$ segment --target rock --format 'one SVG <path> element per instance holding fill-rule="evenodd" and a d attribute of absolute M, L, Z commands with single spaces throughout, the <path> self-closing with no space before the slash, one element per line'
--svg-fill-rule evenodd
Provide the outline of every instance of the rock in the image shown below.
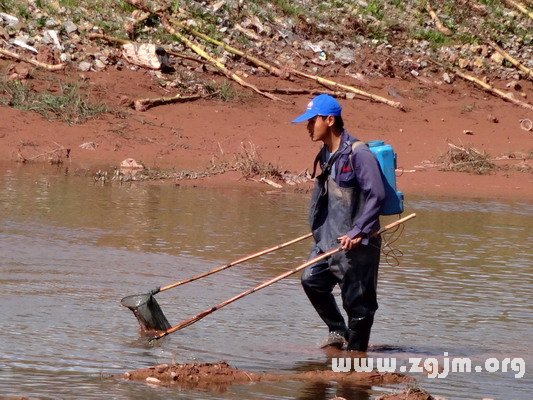
<path fill-rule="evenodd" d="M 19 23 L 19 18 L 16 17 L 12 15 L 4 13 L 0 13 L 0 21 L 4 24 L 11 27 L 16 27 Z"/>
<path fill-rule="evenodd" d="M 475 57 L 474 60 L 474 66 L 478 68 L 482 68 L 484 65 L 484 59 L 481 57 Z"/>
<path fill-rule="evenodd" d="M 516 81 L 512 80 L 514 81 L 509 82 L 506 86 L 507 88 L 511 88 L 518 91 L 522 89 L 522 87 L 520 83 Z"/>
<path fill-rule="evenodd" d="M 94 61 L 94 65 L 95 69 L 100 71 L 105 69 L 106 68 L 106 64 L 102 61 L 99 59 L 98 59 Z"/>
<path fill-rule="evenodd" d="M 45 21 L 45 27 L 48 28 L 54 28 L 58 26 L 59 24 L 54 18 L 50 18 Z"/>
<path fill-rule="evenodd" d="M 62 62 L 70 62 L 72 59 L 70 55 L 66 53 L 61 53 L 59 58 L 60 58 L 61 63 Z"/>
<path fill-rule="evenodd" d="M 136 65 L 151 69 L 157 70 L 161 68 L 161 62 L 156 52 L 157 46 L 153 44 L 139 43 L 127 43 L 122 46 L 122 52 L 125 59 L 129 62 Z"/>
<path fill-rule="evenodd" d="M 502 65 L 504 58 L 500 53 L 496 52 L 494 52 L 491 56 L 490 58 L 494 63 L 498 65 Z"/>
<path fill-rule="evenodd" d="M 154 384 L 159 384 L 162 382 L 158 379 L 153 377 L 147 377 L 146 380 L 147 383 Z"/>
<path fill-rule="evenodd" d="M 33 53 L 37 54 L 38 52 L 36 48 L 27 44 L 25 40 L 22 38 L 18 38 L 10 41 L 11 44 L 15 45 L 30 51 Z"/>
<path fill-rule="evenodd" d="M 353 63 L 355 60 L 355 52 L 351 49 L 347 47 L 343 47 L 343 48 L 333 54 L 338 61 L 343 65 L 347 65 Z"/>
<path fill-rule="evenodd" d="M 95 150 L 96 148 L 96 144 L 93 142 L 86 142 L 78 146 L 80 147 L 80 148 L 88 150 Z"/>
<path fill-rule="evenodd" d="M 43 43 L 48 44 L 54 44 L 54 45 L 57 49 L 61 51 L 63 50 L 63 46 L 61 45 L 57 31 L 53 30 L 46 30 L 44 34 L 42 39 Z"/>
<path fill-rule="evenodd" d="M 487 119 L 488 121 L 493 123 L 497 123 L 499 122 L 498 118 L 491 114 L 490 113 L 487 117 Z"/>
<path fill-rule="evenodd" d="M 442 77 L 442 79 L 445 83 L 450 84 L 451 84 L 453 80 L 452 76 L 445 72 Z"/>
<path fill-rule="evenodd" d="M 143 165 L 138 163 L 132 158 L 128 158 L 124 160 L 123 160 L 120 165 L 120 169 L 144 169 L 144 167 Z"/>
<path fill-rule="evenodd" d="M 474 132 L 470 130 L 463 130 L 463 134 L 470 135 L 474 135 Z"/>
<path fill-rule="evenodd" d="M 63 23 L 63 28 L 65 29 L 66 33 L 70 35 L 72 33 L 77 31 L 78 29 L 77 25 L 72 21 L 70 20 L 68 20 Z"/>
<path fill-rule="evenodd" d="M 351 92 L 346 93 L 346 99 L 350 99 L 350 100 L 355 98 L 355 93 Z"/>
<path fill-rule="evenodd" d="M 78 70 L 83 71 L 81 72 L 86 72 L 90 70 L 92 66 L 91 62 L 83 61 L 78 65 Z"/>
<path fill-rule="evenodd" d="M 468 67 L 469 65 L 469 61 L 465 59 L 461 58 L 458 60 L 458 64 L 460 68 L 464 69 Z"/>
<path fill-rule="evenodd" d="M 418 71 L 414 70 L 411 70 L 410 73 L 412 76 L 417 77 L 420 75 Z"/>

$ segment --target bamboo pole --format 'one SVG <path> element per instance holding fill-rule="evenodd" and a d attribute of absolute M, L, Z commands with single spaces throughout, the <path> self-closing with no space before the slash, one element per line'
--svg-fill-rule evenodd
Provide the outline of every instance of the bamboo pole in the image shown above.
<path fill-rule="evenodd" d="M 486 91 L 490 93 L 500 97 L 507 101 L 511 102 L 516 105 L 526 108 L 533 111 L 533 105 L 524 102 L 513 97 L 512 93 L 502 91 L 487 83 L 486 83 L 475 77 L 464 73 L 456 69 L 453 69 L 453 73 L 465 80 L 474 83 Z"/>
<path fill-rule="evenodd" d="M 245 81 L 234 73 L 229 70 L 219 61 L 215 59 L 208 54 L 201 48 L 175 30 L 164 18 L 163 16 L 160 16 L 163 25 L 167 31 L 173 35 L 177 39 L 183 43 L 201 57 L 207 60 L 227 77 L 234 80 L 240 85 L 251 89 L 257 93 L 272 100 L 286 102 L 286 101 L 276 96 L 260 91 L 256 86 Z"/>
<path fill-rule="evenodd" d="M 280 69 L 261 60 L 244 52 L 225 43 L 217 40 L 190 27 L 176 20 L 172 19 L 170 22 L 175 26 L 186 31 L 191 34 L 208 42 L 217 46 L 221 47 L 225 50 L 231 53 L 239 56 L 249 61 L 253 64 L 266 70 L 272 74 L 281 77 L 285 75 Z"/>
<path fill-rule="evenodd" d="M 434 22 L 437 29 L 440 32 L 447 36 L 448 36 L 452 35 L 452 31 L 450 29 L 443 25 L 439 18 L 431 6 L 430 1 L 428 0 L 426 4 L 426 9 L 428 12 L 431 18 Z"/>
<path fill-rule="evenodd" d="M 531 19 L 533 19 L 533 12 L 529 11 L 525 5 L 516 1 L 512 0 L 505 0 L 506 3 L 514 7 L 526 15 Z"/>
<path fill-rule="evenodd" d="M 342 89 L 370 99 L 377 102 L 383 103 L 400 110 L 405 112 L 405 109 L 400 102 L 392 101 L 381 96 L 366 92 L 351 86 L 342 84 L 337 82 L 326 79 L 319 76 L 306 74 L 306 73 L 293 69 L 290 71 L 295 75 L 308 79 L 313 80 L 329 88 L 338 89 Z"/>
<path fill-rule="evenodd" d="M 64 64 L 55 64 L 55 65 L 44 63 L 38 61 L 18 54 L 4 49 L 0 48 L 0 54 L 10 58 L 25 62 L 50 71 L 56 71 L 64 69 L 66 65 Z"/>
<path fill-rule="evenodd" d="M 533 78 L 533 71 L 525 66 L 506 52 L 495 43 L 491 41 L 488 41 L 489 45 L 492 47 L 513 65 L 522 71 L 527 74 L 528 78 L 531 79 Z"/>
<path fill-rule="evenodd" d="M 288 78 L 289 74 L 283 72 L 278 68 L 262 61 L 244 52 L 208 36 L 178 21 L 173 19 L 168 22 L 179 28 L 185 30 L 189 33 L 210 43 L 220 46 L 225 50 L 233 54 L 243 57 L 256 65 L 262 67 L 273 74 L 284 78 Z M 289 69 L 288 72 L 301 77 L 315 81 L 324 86 L 343 89 L 345 91 L 351 92 L 366 98 L 389 105 L 390 106 L 405 111 L 404 107 L 401 103 L 389 100 L 380 96 L 366 92 L 351 86 L 345 85 L 317 76 L 309 75 L 294 69 Z M 126 0 L 127 2 L 144 11 L 151 11 L 143 4 L 143 0 Z M 178 33 L 167 24 L 166 29 L 177 36 L 179 40 L 183 39 L 188 40 Z M 159 14 L 162 22 L 166 21 L 164 15 Z M 228 71 L 220 70 L 227 76 Z M 204 54 L 206 54 L 203 50 L 196 47 Z M 196 53 L 198 54 L 203 57 L 201 53 Z M 191 41 L 187 41 L 193 45 Z"/>

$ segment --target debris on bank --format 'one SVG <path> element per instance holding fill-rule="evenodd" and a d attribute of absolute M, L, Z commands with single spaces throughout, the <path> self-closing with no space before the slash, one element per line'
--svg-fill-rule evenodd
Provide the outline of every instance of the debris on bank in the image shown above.
<path fill-rule="evenodd" d="M 466 74 L 485 84 L 494 95 L 496 82 L 533 80 L 533 54 L 530 11 L 523 12 L 507 2 L 476 3 L 468 1 L 461 8 L 451 8 L 443 4 L 410 0 L 402 2 L 371 1 L 341 2 L 315 0 L 286 2 L 192 0 L 185 3 L 161 3 L 139 0 L 126 0 L 109 4 L 96 1 L 72 4 L 54 1 L 49 4 L 31 0 L 21 7 L 9 2 L 0 3 L 0 55 L 8 59 L 21 60 L 52 72 L 66 67 L 84 73 L 109 69 L 149 69 L 161 86 L 176 93 L 166 98 L 178 100 L 193 95 L 201 97 L 217 91 L 217 73 L 272 99 L 283 100 L 273 94 L 278 88 L 257 88 L 246 79 L 252 76 L 275 75 L 294 83 L 284 94 L 300 90 L 318 90 L 309 86 L 316 85 L 323 90 L 332 90 L 347 98 L 362 98 L 380 102 L 402 109 L 400 102 L 335 80 L 343 77 L 348 81 L 352 77 L 394 77 L 411 80 L 442 76 L 444 82 L 452 84 L 452 76 Z M 503 92 L 503 99 L 528 104 L 522 99 L 515 99 L 511 93 Z M 436 68 L 429 60 L 437 60 L 443 66 Z"/>

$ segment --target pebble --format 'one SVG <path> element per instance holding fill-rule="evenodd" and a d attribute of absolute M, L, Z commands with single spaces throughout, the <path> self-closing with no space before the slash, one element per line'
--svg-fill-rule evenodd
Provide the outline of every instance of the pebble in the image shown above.
<path fill-rule="evenodd" d="M 70 20 L 68 20 L 64 22 L 63 27 L 67 33 L 67 34 L 71 35 L 70 34 L 77 31 L 78 29 L 77 25 L 72 21 Z"/>
<path fill-rule="evenodd" d="M 146 380 L 147 383 L 156 384 L 158 384 L 162 382 L 158 379 L 153 377 L 147 377 Z"/>
<path fill-rule="evenodd" d="M 88 62 L 84 61 L 83 61 L 78 65 L 78 69 L 83 72 L 86 72 L 90 70 L 92 66 L 92 64 Z"/>

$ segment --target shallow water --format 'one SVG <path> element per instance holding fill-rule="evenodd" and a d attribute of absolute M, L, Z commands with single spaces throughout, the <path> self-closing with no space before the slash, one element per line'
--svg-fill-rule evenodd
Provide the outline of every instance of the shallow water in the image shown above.
<path fill-rule="evenodd" d="M 234 386 L 221 393 L 170 390 L 108 379 L 109 375 L 165 362 L 205 362 L 225 360 L 235 367 L 255 371 L 288 371 L 330 367 L 331 358 L 315 347 L 326 332 L 300 289 L 298 274 L 242 299 L 151 347 L 138 340 L 137 323 L 132 313 L 118 304 L 123 296 L 143 293 L 306 233 L 306 196 L 294 194 L 268 195 L 242 189 L 182 188 L 152 183 L 103 185 L 48 167 L 22 167 L 11 164 L 0 166 L 0 310 L 4 323 L 0 346 L 0 395 L 25 395 L 33 398 L 200 399 L 329 399 L 337 395 L 350 399 L 369 399 L 395 388 L 387 387 L 352 387 L 335 384 L 288 382 Z M 370 342 L 374 345 L 369 357 L 398 357 L 398 364 L 408 364 L 408 357 L 471 357 L 475 366 L 487 358 L 524 357 L 527 371 L 523 379 L 515 379 L 512 372 L 452 374 L 442 379 L 429 379 L 422 373 L 413 373 L 421 386 L 435 395 L 461 399 L 483 398 L 528 399 L 532 381 L 528 368 L 533 364 L 531 345 L 533 258 L 530 248 L 533 204 L 417 199 L 408 199 L 406 211 L 418 213 L 393 246 L 403 252 L 398 268 L 382 262 L 379 287 L 380 306 Z M 212 276 L 156 295 L 158 301 L 172 325 L 305 261 L 310 244 L 309 240 Z"/>

